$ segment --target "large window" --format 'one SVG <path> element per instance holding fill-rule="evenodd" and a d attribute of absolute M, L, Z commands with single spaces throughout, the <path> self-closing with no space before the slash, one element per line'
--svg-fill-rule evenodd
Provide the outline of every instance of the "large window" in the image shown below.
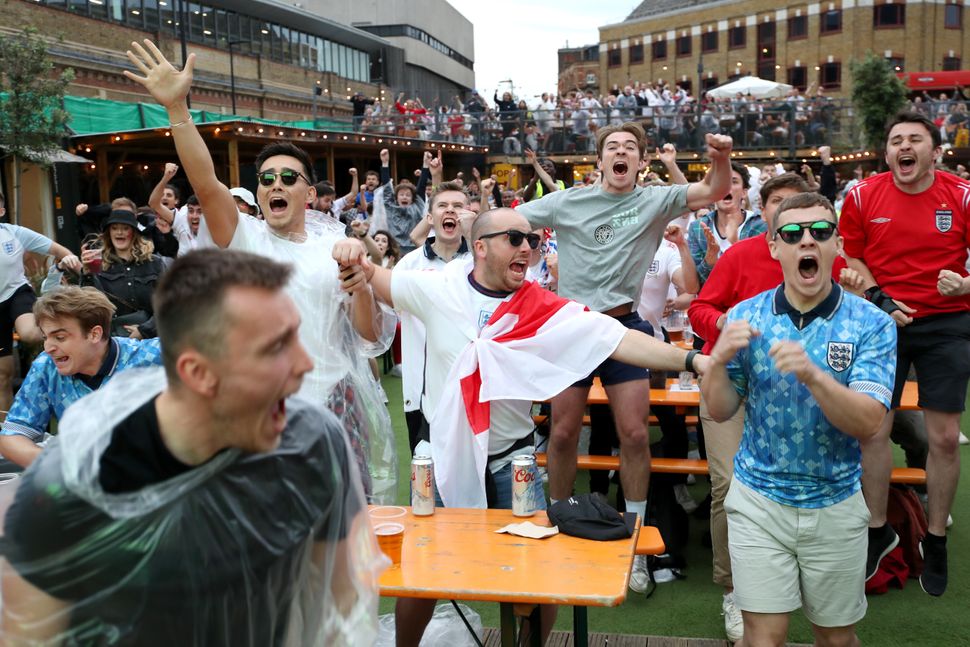
<path fill-rule="evenodd" d="M 944 11 L 944 18 L 945 28 L 950 29 L 962 29 L 962 18 L 963 8 L 962 4 L 946 4 Z"/>
<path fill-rule="evenodd" d="M 788 40 L 795 40 L 807 38 L 808 32 L 808 17 L 805 15 L 801 15 L 788 18 Z"/>
<path fill-rule="evenodd" d="M 905 25 L 905 4 L 898 3 L 877 5 L 873 7 L 873 26 L 876 28 L 891 28 L 900 27 Z"/>
<path fill-rule="evenodd" d="M 718 31 L 712 30 L 701 34 L 701 49 L 703 53 L 716 52 L 719 46 L 718 39 Z"/>
<path fill-rule="evenodd" d="M 655 40 L 652 44 L 652 60 L 663 60 L 667 58 L 667 42 L 664 38 L 663 40 Z"/>
<path fill-rule="evenodd" d="M 747 27 L 743 26 L 736 26 L 728 29 L 728 43 L 729 49 L 745 48 L 746 44 Z"/>
<path fill-rule="evenodd" d="M 900 56 L 892 56 L 887 58 L 888 63 L 889 61 L 890 66 L 894 72 L 903 72 L 905 69 L 905 59 Z"/>
<path fill-rule="evenodd" d="M 960 57 L 944 57 L 942 64 L 942 70 L 947 71 L 959 71 L 961 68 L 961 61 Z"/>
<path fill-rule="evenodd" d="M 690 35 L 687 35 L 676 38 L 676 53 L 677 57 L 686 57 L 691 55 L 692 47 L 692 38 Z"/>
<path fill-rule="evenodd" d="M 134 28 L 160 32 L 167 37 L 177 39 L 183 31 L 188 41 L 226 50 L 230 41 L 234 42 L 233 51 L 242 54 L 260 55 L 267 59 L 301 66 L 323 72 L 329 71 L 357 81 L 370 82 L 370 53 L 337 44 L 304 31 L 270 22 L 264 22 L 231 10 L 219 9 L 201 2 L 184 2 L 185 26 L 178 14 L 179 0 L 33 0 L 53 8 L 106 21 L 121 22 Z M 470 68 L 473 63 L 418 28 L 407 27 L 413 31 L 412 35 Z M 403 35 L 405 26 L 391 26 Z"/>
<path fill-rule="evenodd" d="M 836 62 L 825 63 L 820 66 L 819 81 L 820 86 L 826 89 L 837 89 L 841 87 L 841 63 Z"/>
<path fill-rule="evenodd" d="M 644 49 L 642 44 L 636 44 L 630 46 L 629 51 L 629 60 L 630 64 L 639 64 L 643 62 L 644 58 Z"/>
<path fill-rule="evenodd" d="M 716 76 L 707 77 L 703 78 L 701 82 L 701 88 L 702 92 L 715 88 L 719 85 L 718 81 L 718 77 Z"/>
<path fill-rule="evenodd" d="M 842 32 L 842 13 L 841 9 L 833 9 L 825 12 L 820 15 L 820 30 L 822 34 L 830 34 Z"/>
<path fill-rule="evenodd" d="M 613 48 L 608 51 L 607 59 L 607 63 L 608 67 L 619 67 L 622 62 L 622 54 L 620 48 Z"/>
<path fill-rule="evenodd" d="M 802 66 L 792 67 L 788 68 L 787 72 L 788 84 L 802 91 L 806 90 L 808 83 L 808 72 L 807 67 Z"/>

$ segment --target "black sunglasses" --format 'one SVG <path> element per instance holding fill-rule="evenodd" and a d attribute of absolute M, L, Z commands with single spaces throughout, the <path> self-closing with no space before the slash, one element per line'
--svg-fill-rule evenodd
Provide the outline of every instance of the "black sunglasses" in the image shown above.
<path fill-rule="evenodd" d="M 528 243 L 529 247 L 534 250 L 539 248 L 541 240 L 540 235 L 535 233 L 528 233 L 510 229 L 510 230 L 495 232 L 479 236 L 479 239 L 486 239 L 504 235 L 508 236 L 509 242 L 513 247 L 519 247 L 525 239 Z"/>
<path fill-rule="evenodd" d="M 827 220 L 821 220 L 804 223 L 789 223 L 777 229 L 775 233 L 775 238 L 780 237 L 785 243 L 793 245 L 799 243 L 803 237 L 803 231 L 807 229 L 815 241 L 822 242 L 829 240 L 836 231 L 837 227 L 835 223 Z"/>
<path fill-rule="evenodd" d="M 308 185 L 312 183 L 301 173 L 296 170 L 285 169 L 278 173 L 271 171 L 263 171 L 258 173 L 257 177 L 260 184 L 265 187 L 272 186 L 275 182 L 278 176 L 285 186 L 293 186 L 299 178 L 304 179 Z"/>

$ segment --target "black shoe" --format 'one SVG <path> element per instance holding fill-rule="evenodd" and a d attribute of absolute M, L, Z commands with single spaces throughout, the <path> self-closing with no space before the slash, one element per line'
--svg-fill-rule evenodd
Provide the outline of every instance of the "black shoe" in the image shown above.
<path fill-rule="evenodd" d="M 923 570 L 919 578 L 920 585 L 925 592 L 933 596 L 940 596 L 945 592 L 947 585 L 947 560 L 946 537 L 940 537 L 928 533 L 920 542 L 919 549 L 924 561 Z"/>
<path fill-rule="evenodd" d="M 899 537 L 888 523 L 879 528 L 870 528 L 868 531 L 868 546 L 865 577 L 866 581 L 870 580 L 876 573 L 882 559 L 898 545 L 899 541 Z"/>

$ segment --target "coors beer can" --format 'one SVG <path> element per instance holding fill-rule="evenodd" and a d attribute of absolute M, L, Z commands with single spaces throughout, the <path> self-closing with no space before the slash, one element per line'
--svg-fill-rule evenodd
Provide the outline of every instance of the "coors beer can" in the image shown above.
<path fill-rule="evenodd" d="M 535 457 L 531 455 L 525 455 L 514 456 L 511 464 L 512 474 L 512 508 L 514 516 L 521 517 L 531 517 L 539 509 L 538 498 L 542 490 L 536 480 Z"/>
<path fill-rule="evenodd" d="M 434 514 L 435 504 L 433 462 L 430 456 L 415 455 L 411 463 L 411 499 L 412 513 L 416 516 L 428 516 Z"/>

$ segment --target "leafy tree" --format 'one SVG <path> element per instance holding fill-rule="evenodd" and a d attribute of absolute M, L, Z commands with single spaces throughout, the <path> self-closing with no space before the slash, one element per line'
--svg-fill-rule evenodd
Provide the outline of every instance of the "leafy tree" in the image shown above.
<path fill-rule="evenodd" d="M 897 77 L 887 59 L 874 54 L 870 50 L 862 60 L 850 62 L 850 69 L 853 79 L 852 102 L 861 130 L 864 146 L 881 152 L 885 144 L 885 128 L 887 121 L 906 104 L 906 88 L 902 80 Z"/>
<path fill-rule="evenodd" d="M 49 166 L 51 156 L 60 146 L 61 139 L 67 134 L 68 114 L 61 107 L 66 87 L 74 78 L 74 71 L 69 67 L 58 74 L 47 50 L 47 44 L 39 35 L 35 28 L 29 27 L 19 33 L 11 35 L 0 35 L 0 148 L 5 156 L 12 156 L 14 161 L 13 183 L 14 203 L 13 222 L 19 222 L 22 160 Z"/>

